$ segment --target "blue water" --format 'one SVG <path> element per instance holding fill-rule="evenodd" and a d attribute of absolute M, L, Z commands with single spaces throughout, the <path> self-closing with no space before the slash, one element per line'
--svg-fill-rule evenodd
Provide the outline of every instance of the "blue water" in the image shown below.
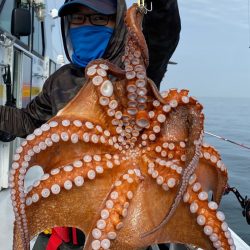
<path fill-rule="evenodd" d="M 205 131 L 208 131 L 234 141 L 242 143 L 250 147 L 250 99 L 236 98 L 198 98 L 204 107 L 205 121 Z M 228 142 L 206 135 L 204 140 L 218 149 L 222 157 L 223 162 L 225 163 L 228 169 L 230 186 L 235 186 L 244 197 L 247 195 L 250 199 L 250 150 L 244 149 Z M 236 198 L 231 192 L 230 194 L 223 197 L 221 205 L 221 210 L 223 210 L 226 215 L 226 219 L 230 227 L 250 246 L 250 225 L 247 224 L 246 220 L 242 215 L 241 211 L 242 211 L 241 207 Z"/>

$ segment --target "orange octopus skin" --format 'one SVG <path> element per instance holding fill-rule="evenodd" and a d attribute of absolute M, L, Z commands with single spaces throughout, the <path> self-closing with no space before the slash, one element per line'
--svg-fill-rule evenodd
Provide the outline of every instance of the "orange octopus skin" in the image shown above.
<path fill-rule="evenodd" d="M 205 249 L 235 249 L 224 215 L 217 209 L 227 181 L 227 171 L 217 151 L 213 148 L 202 143 L 204 118 L 201 105 L 193 98 L 188 96 L 188 90 L 180 90 L 172 89 L 160 95 L 152 81 L 146 77 L 146 63 L 148 59 L 146 44 L 141 42 L 142 34 L 140 30 L 141 14 L 136 4 L 127 11 L 126 22 L 129 29 L 124 58 L 125 72 L 104 60 L 97 60 L 90 63 L 86 69 L 87 82 L 74 99 L 53 118 L 30 134 L 14 154 L 10 180 L 11 194 L 15 217 L 13 250 L 28 250 L 30 241 L 37 234 L 48 228 L 65 226 L 80 228 L 86 234 L 86 242 L 83 249 L 88 250 L 108 249 L 113 250 L 135 250 L 144 249 L 151 244 L 173 242 L 196 245 Z M 24 177 L 28 170 L 35 165 L 41 166 L 45 174 L 29 188 L 24 189 Z M 209 201 L 208 192 L 212 191 L 214 201 Z M 116 76 L 116 81 L 110 82 L 110 75 Z"/>

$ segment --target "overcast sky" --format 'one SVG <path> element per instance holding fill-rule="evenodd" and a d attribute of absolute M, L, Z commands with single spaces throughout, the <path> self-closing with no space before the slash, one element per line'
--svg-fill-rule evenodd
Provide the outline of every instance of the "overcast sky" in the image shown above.
<path fill-rule="evenodd" d="M 249 13 L 249 0 L 178 0 L 182 24 L 182 29 L 180 42 L 171 60 L 177 62 L 179 65 L 169 65 L 167 73 L 161 85 L 162 90 L 172 87 L 183 88 L 187 88 L 192 92 L 189 94 L 199 97 L 209 96 L 230 97 L 250 97 L 250 30 L 248 17 Z M 128 6 L 137 1 L 126 0 Z M 59 5 L 64 1 L 58 0 L 57 4 Z"/>
<path fill-rule="evenodd" d="M 177 66 L 169 65 L 167 73 L 162 83 L 161 88 L 163 90 L 171 87 L 184 88 L 190 89 L 192 95 L 199 97 L 199 96 L 250 97 L 250 54 L 248 8 L 248 0 L 220 0 L 216 1 L 208 0 L 179 0 L 179 6 L 182 23 L 182 29 L 180 42 L 171 60 L 178 62 Z M 128 5 L 135 1 L 128 0 Z"/>

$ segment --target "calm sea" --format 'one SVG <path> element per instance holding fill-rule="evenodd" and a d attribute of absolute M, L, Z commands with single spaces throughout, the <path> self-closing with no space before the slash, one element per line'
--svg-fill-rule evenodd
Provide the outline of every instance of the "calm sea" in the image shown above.
<path fill-rule="evenodd" d="M 205 130 L 231 140 L 242 143 L 250 147 L 250 99 L 238 98 L 198 98 L 204 107 L 205 119 Z M 247 195 L 250 199 L 250 150 L 245 149 L 225 141 L 206 135 L 204 140 L 218 149 L 226 166 L 227 166 L 229 174 L 229 185 L 237 188 L 244 198 Z M 223 197 L 221 205 L 221 210 L 223 210 L 226 215 L 226 219 L 230 227 L 250 246 L 250 225 L 247 224 L 245 217 L 242 216 L 242 211 L 241 207 L 233 193 L 230 194 Z"/>

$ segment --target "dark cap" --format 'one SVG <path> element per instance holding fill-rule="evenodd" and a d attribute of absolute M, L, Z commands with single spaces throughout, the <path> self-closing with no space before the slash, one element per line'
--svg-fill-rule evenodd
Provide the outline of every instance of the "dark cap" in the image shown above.
<path fill-rule="evenodd" d="M 117 0 L 66 0 L 64 4 L 59 10 L 58 15 L 61 17 L 68 14 L 69 11 L 71 7 L 82 5 L 92 9 L 97 12 L 100 13 L 108 15 L 115 14 L 116 12 Z"/>

